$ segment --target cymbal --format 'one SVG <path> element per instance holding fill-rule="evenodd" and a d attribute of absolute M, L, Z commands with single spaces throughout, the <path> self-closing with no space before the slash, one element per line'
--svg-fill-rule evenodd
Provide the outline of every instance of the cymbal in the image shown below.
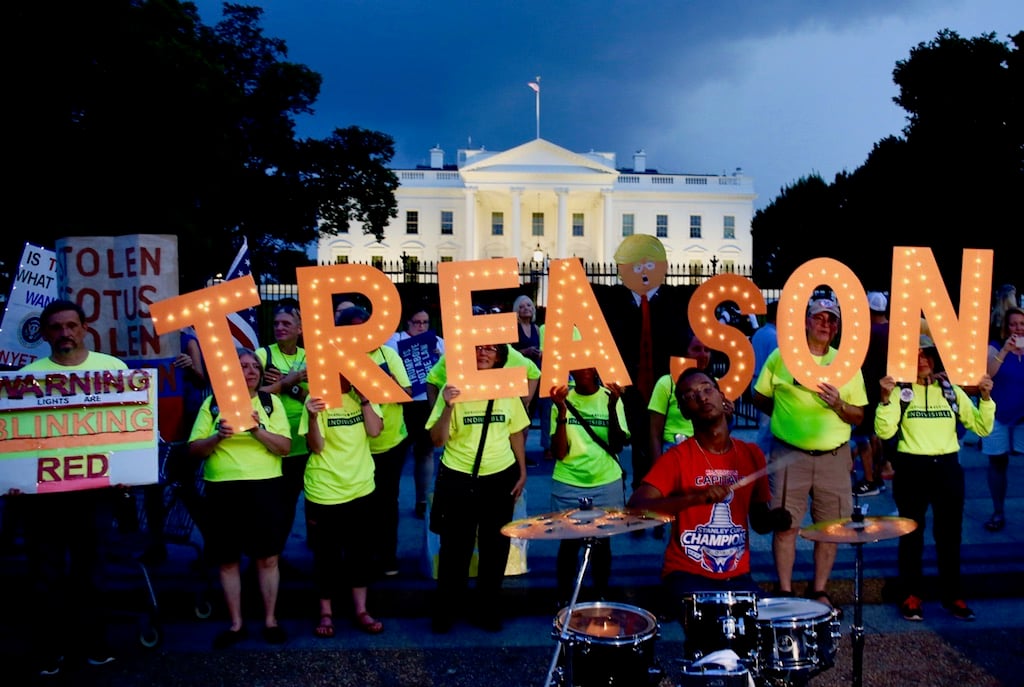
<path fill-rule="evenodd" d="M 902 536 L 915 530 L 917 526 L 913 519 L 893 516 L 864 517 L 859 523 L 850 518 L 846 518 L 816 523 L 800 530 L 800 535 L 806 539 L 813 541 L 835 543 L 868 543 Z"/>
<path fill-rule="evenodd" d="M 626 509 L 608 509 L 596 507 L 588 509 L 573 509 L 541 515 L 532 516 L 511 522 L 502 527 L 501 533 L 512 538 L 561 540 L 594 537 L 604 537 L 631 531 L 650 528 L 673 521 L 671 516 L 649 511 Z"/>

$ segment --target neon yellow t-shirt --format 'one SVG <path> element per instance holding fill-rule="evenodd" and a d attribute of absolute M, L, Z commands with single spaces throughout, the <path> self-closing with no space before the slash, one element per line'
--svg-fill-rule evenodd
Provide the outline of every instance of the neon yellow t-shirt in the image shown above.
<path fill-rule="evenodd" d="M 273 453 L 249 432 L 238 432 L 217 445 L 205 462 L 203 472 L 204 480 L 212 482 L 243 480 L 260 480 L 282 476 L 281 457 Z M 269 416 L 263 406 L 258 393 L 251 400 L 251 405 L 258 412 L 259 422 L 265 425 L 267 431 L 286 437 L 290 436 L 289 422 L 280 399 L 274 394 L 269 394 L 273 409 Z M 215 416 L 211 414 L 211 404 L 215 397 L 211 396 L 204 400 L 200 408 L 189 438 L 190 442 L 210 437 L 217 431 L 216 426 L 219 419 L 219 413 Z"/>
<path fill-rule="evenodd" d="M 255 354 L 265 370 L 268 366 L 268 349 L 270 353 L 270 362 L 285 375 L 289 373 L 306 368 L 306 351 L 299 346 L 294 355 L 287 355 L 281 352 L 279 344 L 275 343 L 255 350 Z M 304 439 L 298 432 L 299 420 L 305 411 L 303 402 L 286 393 L 278 394 L 289 422 L 292 445 L 288 456 L 304 455 L 309 452 Z M 308 394 L 308 382 L 302 382 L 298 385 Z"/>
<path fill-rule="evenodd" d="M 797 383 L 783 362 L 780 349 L 775 349 L 768 357 L 754 387 L 756 392 L 775 400 L 770 427 L 773 435 L 783 441 L 803 450 L 832 450 L 850 440 L 852 426 L 841 418 L 819 398 L 817 389 L 808 388 Z M 850 405 L 862 407 L 868 405 L 866 391 L 861 371 L 857 370 L 853 377 L 840 388 L 840 398 Z M 812 356 L 819 365 L 831 364 L 839 351 L 831 346 L 824 356 Z"/>
<path fill-rule="evenodd" d="M 376 454 L 382 453 L 398 445 L 408 436 L 408 431 L 405 425 L 402 404 L 398 403 L 386 403 L 379 406 L 383 412 L 383 428 L 379 436 L 369 438 L 371 453 Z M 398 385 L 404 388 L 410 388 L 411 384 L 402 358 L 395 350 L 387 346 L 382 346 L 369 354 L 375 364 L 386 363 L 389 371 Z"/>
<path fill-rule="evenodd" d="M 566 433 L 569 446 L 568 454 L 562 459 L 555 462 L 552 480 L 578 487 L 593 487 L 606 485 L 622 479 L 622 469 L 615 459 L 594 442 L 573 414 L 567 411 Z M 567 399 L 589 423 L 597 436 L 607 442 L 609 431 L 608 389 L 600 388 L 597 392 L 588 396 L 578 394 L 574 389 L 569 391 Z M 619 426 L 628 438 L 629 434 L 623 405 L 620 401 L 615 407 Z M 550 432 L 555 432 L 558 409 L 553 403 L 550 420 Z"/>
<path fill-rule="evenodd" d="M 358 397 L 351 392 L 342 395 L 342 406 L 335 408 L 329 408 L 317 414 L 316 420 L 324 440 L 324 449 L 319 453 L 311 453 L 305 469 L 304 486 L 305 496 L 312 502 L 324 505 L 332 505 L 351 501 L 374 491 L 374 465 L 370 448 L 370 439 L 366 434 L 362 408 Z M 309 433 L 309 413 L 305 411 L 300 424 L 300 433 L 304 437 Z M 381 406 L 371 403 L 371 409 L 383 417 Z"/>
<path fill-rule="evenodd" d="M 652 391 L 651 399 L 647 409 L 665 416 L 665 424 L 663 432 L 663 440 L 673 444 L 678 443 L 677 435 L 684 437 L 694 436 L 692 422 L 681 415 L 675 394 L 675 390 L 671 375 L 667 374 L 658 379 Z"/>
<path fill-rule="evenodd" d="M 529 426 L 530 420 L 519 397 L 495 399 L 478 475 L 482 476 L 501 472 L 517 461 L 510 445 L 510 436 Z M 453 405 L 449 430 L 449 438 L 444 448 L 441 462 L 450 468 L 471 475 L 481 435 L 487 400 L 459 402 Z M 445 406 L 443 396 L 439 396 L 426 425 L 429 430 L 440 418 Z"/>

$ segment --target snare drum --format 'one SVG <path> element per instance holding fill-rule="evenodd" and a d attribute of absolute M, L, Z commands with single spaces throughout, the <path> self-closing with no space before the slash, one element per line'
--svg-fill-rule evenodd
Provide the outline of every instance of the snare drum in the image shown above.
<path fill-rule="evenodd" d="M 758 614 L 758 596 L 753 592 L 727 591 L 703 591 L 684 596 L 682 624 L 685 636 L 685 650 L 688 658 L 695 660 L 714 651 L 728 649 L 733 651 L 743 660 L 752 660 L 756 649 L 756 630 L 754 622 Z"/>
<path fill-rule="evenodd" d="M 790 684 L 796 677 L 809 677 L 833 666 L 840 636 L 840 625 L 837 612 L 825 604 L 813 600 L 788 598 L 761 598 L 756 622 L 758 643 L 755 673 L 770 682 L 774 680 L 780 684 Z"/>
<path fill-rule="evenodd" d="M 566 642 L 561 654 L 559 671 L 562 678 L 561 684 L 573 687 L 584 687 L 656 684 L 662 674 L 655 661 L 653 644 L 658 635 L 659 627 L 655 616 L 641 608 L 617 603 L 595 602 L 578 604 L 574 608 L 564 641 L 562 634 L 568 608 L 562 609 L 554 619 L 552 637 Z"/>

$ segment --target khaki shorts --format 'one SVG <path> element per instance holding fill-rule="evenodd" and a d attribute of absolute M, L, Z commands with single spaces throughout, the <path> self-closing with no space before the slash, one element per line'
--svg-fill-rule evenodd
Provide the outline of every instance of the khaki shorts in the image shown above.
<path fill-rule="evenodd" d="M 790 460 L 790 454 L 797 453 L 797 457 L 783 469 L 770 474 L 769 479 L 771 487 L 773 508 L 784 506 L 792 516 L 794 527 L 799 527 L 807 511 L 808 500 L 811 496 L 811 518 L 813 523 L 851 517 L 853 501 L 850 475 L 853 464 L 849 442 L 845 442 L 833 452 L 812 456 L 780 441 L 774 441 L 770 463 L 779 460 Z"/>

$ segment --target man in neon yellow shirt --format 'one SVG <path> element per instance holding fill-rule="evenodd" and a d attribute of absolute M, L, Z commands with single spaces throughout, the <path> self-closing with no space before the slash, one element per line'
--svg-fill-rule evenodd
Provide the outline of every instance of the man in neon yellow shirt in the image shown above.
<path fill-rule="evenodd" d="M 791 513 L 793 528 L 774 534 L 773 547 L 780 596 L 792 596 L 792 574 L 795 561 L 797 533 L 810 497 L 812 521 L 819 522 L 850 517 L 852 510 L 850 437 L 852 428 L 862 421 L 867 400 L 865 385 L 860 370 L 840 388 L 824 382 L 814 389 L 799 385 L 784 364 L 779 348 L 769 355 L 755 384 L 753 402 L 757 409 L 771 417 L 771 429 L 774 439 L 770 460 L 795 461 L 772 475 L 772 508 L 783 506 Z M 840 310 L 834 300 L 822 298 L 810 302 L 805 322 L 808 349 L 819 365 L 830 365 L 839 351 L 830 345 L 840 330 Z M 814 545 L 814 578 L 807 597 L 832 605 L 826 589 L 838 549 L 838 544 L 816 541 Z"/>

